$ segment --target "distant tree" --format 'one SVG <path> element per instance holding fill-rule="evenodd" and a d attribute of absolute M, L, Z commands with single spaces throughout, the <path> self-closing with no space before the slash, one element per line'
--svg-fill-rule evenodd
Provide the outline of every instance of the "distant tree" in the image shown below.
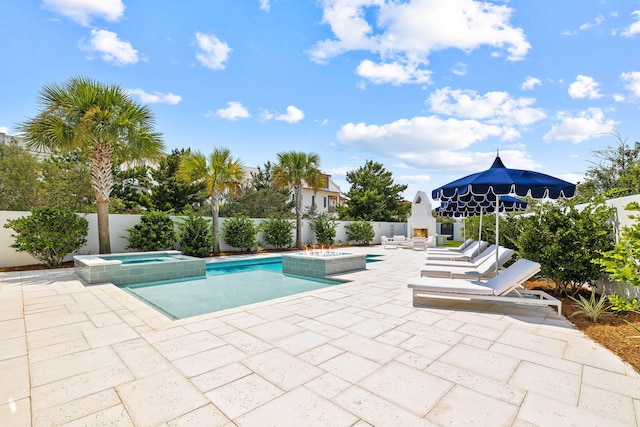
<path fill-rule="evenodd" d="M 371 222 L 359 220 L 353 222 L 349 224 L 345 227 L 348 240 L 358 243 L 367 245 L 372 242 L 375 236 L 375 231 L 373 226 Z"/>
<path fill-rule="evenodd" d="M 183 213 L 188 206 L 195 208 L 201 205 L 206 198 L 206 189 L 203 182 L 184 182 L 178 178 L 178 171 L 181 159 L 191 154 L 190 149 L 174 149 L 170 154 L 162 158 L 157 167 L 150 170 L 151 180 L 149 187 L 148 199 L 151 207 L 160 211 L 178 214 Z"/>
<path fill-rule="evenodd" d="M 148 193 L 149 179 L 149 167 L 145 165 L 139 165 L 123 168 L 116 166 L 113 171 L 114 180 L 110 200 L 113 206 L 110 210 L 111 213 L 139 214 L 146 210 L 152 209 L 149 199 Z"/>
<path fill-rule="evenodd" d="M 348 200 L 345 205 L 338 209 L 341 219 L 375 221 L 405 220 L 411 205 L 402 205 L 403 198 L 401 193 L 407 189 L 407 185 L 395 184 L 391 172 L 387 171 L 380 163 L 368 160 L 365 164 L 356 170 L 347 173 L 346 180 L 352 185 L 346 195 Z"/>
<path fill-rule="evenodd" d="M 271 187 L 262 188 L 258 190 L 251 185 L 246 185 L 240 194 L 228 196 L 225 202 L 220 208 L 220 216 L 225 217 L 230 217 L 236 214 L 242 214 L 252 218 L 267 218 L 271 216 L 286 217 L 292 217 L 292 213 L 293 203 L 290 199 L 289 192 Z"/>
<path fill-rule="evenodd" d="M 37 159 L 33 155 L 13 141 L 0 145 L 0 210 L 28 211 L 37 206 L 38 202 L 38 191 L 40 184 L 40 165 Z"/>
<path fill-rule="evenodd" d="M 94 192 L 91 185 L 90 163 L 81 152 L 77 151 L 64 155 L 54 154 L 42 161 L 40 165 L 42 173 L 39 194 L 39 205 L 70 209 L 75 212 L 82 212 L 87 213 L 96 211 Z"/>
<path fill-rule="evenodd" d="M 578 201 L 590 201 L 595 197 L 602 194 L 609 197 L 618 197 L 640 193 L 640 180 L 637 175 L 640 170 L 640 141 L 636 141 L 633 145 L 628 144 L 626 139 L 623 139 L 618 131 L 613 131 L 612 136 L 616 137 L 616 145 L 600 150 L 592 151 L 596 159 L 585 173 L 585 180 L 578 185 Z"/>
<path fill-rule="evenodd" d="M 226 195 L 239 193 L 242 188 L 241 184 L 244 174 L 241 161 L 232 157 L 229 148 L 214 148 L 213 152 L 207 157 L 200 152 L 192 153 L 182 158 L 178 170 L 178 178 L 187 183 L 200 183 L 204 185 L 211 205 L 212 227 L 214 238 L 214 255 L 220 255 L 219 210 L 219 206 Z"/>
<path fill-rule="evenodd" d="M 41 106 L 40 110 L 36 116 L 20 124 L 20 130 L 25 132 L 27 144 L 31 147 L 66 152 L 80 148 L 90 153 L 92 185 L 94 190 L 97 204 L 99 247 L 99 253 L 111 253 L 109 231 L 109 200 L 113 183 L 113 166 L 126 162 L 159 158 L 162 153 L 163 143 L 160 134 L 153 131 L 154 121 L 152 113 L 148 107 L 136 103 L 126 91 L 117 85 L 106 85 L 84 77 L 75 77 L 60 85 L 48 85 L 43 87 L 38 100 Z"/>
<path fill-rule="evenodd" d="M 287 188 L 292 190 L 294 194 L 296 221 L 296 247 L 302 247 L 302 190 L 305 185 L 315 190 L 325 183 L 326 176 L 319 170 L 320 159 L 319 155 L 315 153 L 308 153 L 291 151 L 278 153 L 278 163 L 273 169 L 273 182 L 277 188 Z"/>

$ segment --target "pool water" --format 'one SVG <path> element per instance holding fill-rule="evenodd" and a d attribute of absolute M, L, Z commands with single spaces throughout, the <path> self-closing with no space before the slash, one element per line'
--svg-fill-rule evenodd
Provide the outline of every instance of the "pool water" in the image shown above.
<path fill-rule="evenodd" d="M 207 264 L 207 278 L 191 280 L 153 282 L 121 286 L 128 292 L 174 320 L 222 310 L 319 289 L 344 283 L 344 281 L 287 275 L 282 273 L 282 262 L 280 257 L 273 257 L 251 260 L 215 262 Z M 374 258 L 368 257 L 368 262 L 378 261 Z"/>

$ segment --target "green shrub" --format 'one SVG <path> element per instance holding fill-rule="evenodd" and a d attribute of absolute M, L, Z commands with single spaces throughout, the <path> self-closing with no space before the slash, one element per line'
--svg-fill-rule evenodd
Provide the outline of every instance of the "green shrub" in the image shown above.
<path fill-rule="evenodd" d="M 174 247 L 176 241 L 176 237 L 174 229 L 174 224 L 170 216 L 166 213 L 158 211 L 148 211 L 142 215 L 140 222 L 133 227 L 126 230 L 129 234 L 128 240 L 129 244 L 127 248 L 137 249 L 143 251 L 153 251 L 170 249 Z"/>
<path fill-rule="evenodd" d="M 15 242 L 10 246 L 20 252 L 26 252 L 35 258 L 49 266 L 59 266 L 66 255 L 74 253 L 87 242 L 88 222 L 85 218 L 78 215 L 69 209 L 65 209 L 45 207 L 33 209 L 31 215 L 7 221 L 4 228 L 12 228 L 15 232 Z"/>
<path fill-rule="evenodd" d="M 631 217 L 637 220 L 632 226 L 622 228 L 619 242 L 609 251 L 601 251 L 601 258 L 592 261 L 601 266 L 609 274 L 611 279 L 615 281 L 628 284 L 636 287 L 640 287 L 640 265 L 637 260 L 640 259 L 640 222 L 637 217 Z"/>
<path fill-rule="evenodd" d="M 224 240 L 229 245 L 233 247 L 248 251 L 253 247 L 256 246 L 257 227 L 253 220 L 246 216 L 241 214 L 234 214 L 231 218 L 227 218 L 222 227 Z"/>
<path fill-rule="evenodd" d="M 633 299 L 622 296 L 616 294 L 612 294 L 608 296 L 608 301 L 610 305 L 610 309 L 620 314 L 627 314 L 628 312 L 638 310 L 638 301 L 635 297 Z"/>
<path fill-rule="evenodd" d="M 348 240 L 353 241 L 360 244 L 368 244 L 372 242 L 375 236 L 375 232 L 372 224 L 368 221 L 359 220 L 351 223 L 345 227 Z"/>
<path fill-rule="evenodd" d="M 270 217 L 268 220 L 260 224 L 260 229 L 264 234 L 264 239 L 266 243 L 275 247 L 276 248 L 283 248 L 291 246 L 293 238 L 293 229 L 295 228 L 295 224 L 286 219 L 282 218 Z"/>
<path fill-rule="evenodd" d="M 336 224 L 335 220 L 331 217 L 325 214 L 322 214 L 310 220 L 310 226 L 315 235 L 316 239 L 320 245 L 325 245 L 330 246 L 334 244 L 334 240 L 336 236 Z"/>
<path fill-rule="evenodd" d="M 186 218 L 185 218 L 178 225 L 179 230 L 178 237 L 178 243 L 183 254 L 191 256 L 202 257 L 208 256 L 212 252 L 214 241 L 210 222 L 203 218 L 203 216 L 196 214 L 191 210 Z"/>

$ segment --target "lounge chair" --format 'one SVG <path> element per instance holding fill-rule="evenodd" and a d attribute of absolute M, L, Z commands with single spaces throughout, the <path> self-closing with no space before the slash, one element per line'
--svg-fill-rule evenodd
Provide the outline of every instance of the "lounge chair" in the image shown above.
<path fill-rule="evenodd" d="M 487 247 L 488 243 L 485 241 L 476 241 L 467 246 L 464 250 L 459 253 L 455 252 L 451 252 L 439 251 L 430 249 L 427 251 L 426 260 L 461 260 L 463 261 L 471 259 L 473 257 L 478 255 Z"/>
<path fill-rule="evenodd" d="M 481 300 L 493 302 L 507 302 L 540 306 L 555 306 L 560 315 L 562 302 L 542 291 L 524 289 L 523 284 L 540 270 L 540 264 L 526 259 L 520 259 L 513 264 L 485 283 L 478 280 L 452 279 L 447 279 L 427 277 L 420 277 L 411 279 L 407 286 L 412 289 L 414 306 L 418 307 L 423 306 L 416 301 L 420 298 L 461 299 L 468 300 Z"/>
<path fill-rule="evenodd" d="M 466 239 L 460 246 L 456 247 L 441 247 L 436 249 L 436 251 L 457 252 L 461 252 L 469 245 L 476 241 L 472 239 Z M 434 242 L 435 244 L 435 236 L 433 236 Z"/>
<path fill-rule="evenodd" d="M 395 243 L 393 238 L 390 238 L 386 236 L 382 236 L 381 239 L 381 246 L 384 248 L 397 248 L 397 243 Z"/>
<path fill-rule="evenodd" d="M 484 252 L 490 252 L 489 256 L 484 256 L 478 263 L 449 261 L 439 261 L 442 263 L 449 263 L 446 265 L 428 264 L 422 267 L 420 272 L 421 276 L 432 277 L 447 278 L 452 279 L 456 278 L 473 280 L 486 279 L 494 276 L 496 271 L 496 261 L 495 250 L 488 249 Z M 514 254 L 513 250 L 500 246 L 498 249 L 498 268 L 502 267 Z"/>
<path fill-rule="evenodd" d="M 495 253 L 497 246 L 494 244 L 488 247 L 478 255 L 473 258 L 465 260 L 466 259 L 453 259 L 449 257 L 434 258 L 428 259 L 430 258 L 425 259 L 425 265 L 459 266 L 476 267 L 481 263 L 488 258 L 492 256 L 495 258 Z"/>

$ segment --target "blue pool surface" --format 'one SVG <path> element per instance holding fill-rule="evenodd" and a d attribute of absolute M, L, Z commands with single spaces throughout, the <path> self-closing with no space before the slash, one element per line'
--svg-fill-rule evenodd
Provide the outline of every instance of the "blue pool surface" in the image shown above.
<path fill-rule="evenodd" d="M 282 262 L 280 257 L 271 257 L 248 260 L 215 262 L 207 264 L 207 278 L 190 280 L 153 282 L 122 286 L 125 290 L 173 319 L 184 318 L 241 306 L 314 290 L 343 283 L 345 281 L 286 275 L 282 274 Z M 367 262 L 378 261 L 373 257 L 367 256 Z"/>

